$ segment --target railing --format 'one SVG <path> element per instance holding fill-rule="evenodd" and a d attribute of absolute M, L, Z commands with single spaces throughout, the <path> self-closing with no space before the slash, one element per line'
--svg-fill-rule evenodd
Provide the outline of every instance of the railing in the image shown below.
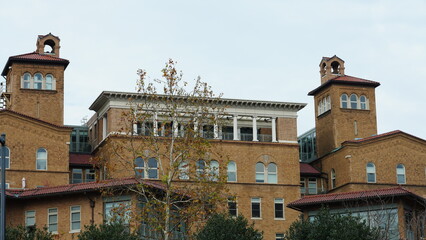
<path fill-rule="evenodd" d="M 272 142 L 272 135 L 266 134 L 258 134 L 258 140 L 261 142 Z"/>
<path fill-rule="evenodd" d="M 222 132 L 222 139 L 225 140 L 234 140 L 234 134 L 232 133 Z"/>

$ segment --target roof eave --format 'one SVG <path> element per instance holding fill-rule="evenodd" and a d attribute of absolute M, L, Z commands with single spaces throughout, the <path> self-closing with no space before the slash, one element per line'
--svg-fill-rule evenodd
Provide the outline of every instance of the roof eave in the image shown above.
<path fill-rule="evenodd" d="M 333 80 L 334 79 L 330 80 L 321 85 L 308 93 L 308 96 L 314 96 L 314 95 L 330 85 L 334 84 L 339 85 L 344 85 L 361 86 L 367 86 L 376 88 L 376 87 L 380 86 L 380 83 L 377 82 L 365 83 L 350 81 L 343 81 Z"/>
<path fill-rule="evenodd" d="M 3 70 L 1 75 L 6 77 L 9 71 L 9 68 L 12 64 L 13 63 L 17 62 L 22 63 L 38 63 L 52 65 L 57 65 L 64 66 L 64 70 L 66 69 L 69 64 L 69 61 L 65 59 L 60 60 L 58 61 L 48 60 L 44 60 L 26 59 L 21 59 L 10 57 L 9 58 Z"/>

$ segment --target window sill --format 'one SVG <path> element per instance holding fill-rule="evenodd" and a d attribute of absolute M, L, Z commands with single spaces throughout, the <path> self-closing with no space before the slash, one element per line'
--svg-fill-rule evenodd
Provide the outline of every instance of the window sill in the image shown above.
<path fill-rule="evenodd" d="M 262 220 L 261 216 L 260 218 L 256 217 L 252 217 L 251 219 L 256 220 Z"/>
<path fill-rule="evenodd" d="M 40 89 L 24 88 L 20 88 L 20 90 L 25 91 L 30 91 L 39 92 L 48 93 L 52 94 L 57 93 L 57 90 L 44 89 Z"/>
<path fill-rule="evenodd" d="M 286 219 L 284 218 L 274 218 L 274 220 L 280 221 L 284 221 Z"/>
<path fill-rule="evenodd" d="M 80 233 L 81 229 L 77 230 L 72 230 L 68 232 L 70 233 Z"/>

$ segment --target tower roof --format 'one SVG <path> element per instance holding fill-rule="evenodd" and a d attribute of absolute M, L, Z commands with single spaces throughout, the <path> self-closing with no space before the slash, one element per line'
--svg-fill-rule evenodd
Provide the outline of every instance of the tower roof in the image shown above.
<path fill-rule="evenodd" d="M 69 65 L 69 60 L 61 58 L 55 57 L 49 55 L 36 53 L 37 52 L 32 52 L 30 53 L 22 54 L 9 57 L 9 58 L 2 72 L 2 76 L 6 76 L 9 70 L 9 68 L 12 64 L 16 62 L 25 63 L 35 63 L 51 65 L 61 65 L 65 68 Z"/>
<path fill-rule="evenodd" d="M 358 86 L 366 86 L 375 87 L 373 88 L 380 86 L 380 83 L 375 81 L 359 78 L 347 75 L 342 75 L 344 76 L 337 76 L 325 82 L 315 89 L 309 92 L 308 95 L 312 96 L 314 95 L 323 89 L 333 84 L 349 85 Z"/>

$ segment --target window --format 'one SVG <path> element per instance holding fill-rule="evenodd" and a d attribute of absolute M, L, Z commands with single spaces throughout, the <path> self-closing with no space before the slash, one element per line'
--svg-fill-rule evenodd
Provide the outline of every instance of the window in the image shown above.
<path fill-rule="evenodd" d="M 358 109 L 358 98 L 356 94 L 352 94 L 350 97 L 351 110 L 352 109 Z"/>
<path fill-rule="evenodd" d="M 311 194 L 317 194 L 317 179 L 315 178 L 309 178 L 308 181 L 308 193 Z"/>
<path fill-rule="evenodd" d="M 53 76 L 51 74 L 47 74 L 45 80 L 45 89 L 48 90 L 52 90 L 53 88 Z"/>
<path fill-rule="evenodd" d="M 198 160 L 196 163 L 196 173 L 198 177 L 199 177 L 203 176 L 206 164 L 204 160 Z"/>
<path fill-rule="evenodd" d="M 342 94 L 341 97 L 341 108 L 348 108 L 348 96 L 346 94 Z"/>
<path fill-rule="evenodd" d="M 8 147 L 3 147 L 2 149 L 4 149 L 4 153 L 6 165 L 6 169 L 9 169 L 10 167 L 10 151 Z M 0 149 L 0 153 L 1 153 L 1 147 Z M 0 164 L 0 168 L 1 170 L 1 166 Z"/>
<path fill-rule="evenodd" d="M 368 109 L 367 98 L 363 95 L 361 96 L 360 97 L 360 107 L 363 111 L 364 110 Z"/>
<path fill-rule="evenodd" d="M 86 169 L 85 172 L 85 182 L 94 182 L 96 180 L 96 176 L 95 171 L 94 169 Z"/>
<path fill-rule="evenodd" d="M 272 163 L 271 162 L 268 166 L 268 180 L 267 178 L 268 183 L 277 183 L 277 168 L 276 164 Z"/>
<path fill-rule="evenodd" d="M 219 163 L 217 161 L 213 160 L 214 161 L 210 161 L 210 170 L 211 180 L 213 181 L 217 181 L 219 176 Z"/>
<path fill-rule="evenodd" d="M 237 207 L 237 203 L 235 198 L 234 197 L 230 197 L 229 199 L 228 197 L 228 207 L 229 215 L 235 217 L 238 215 Z"/>
<path fill-rule="evenodd" d="M 335 171 L 333 168 L 331 171 L 331 187 L 332 189 L 336 187 L 336 176 Z"/>
<path fill-rule="evenodd" d="M 251 206 L 252 214 L 251 218 L 261 218 L 261 198 L 251 198 Z"/>
<path fill-rule="evenodd" d="M 124 224 L 129 224 L 131 212 L 131 207 L 130 198 L 125 196 L 121 196 L 123 197 L 113 198 L 107 199 L 107 200 L 104 204 L 104 215 L 105 221 L 111 223 L 109 222 L 123 221 Z"/>
<path fill-rule="evenodd" d="M 51 208 L 49 209 L 48 210 L 48 231 L 51 232 L 55 232 L 55 234 L 58 230 L 58 209 L 56 208 Z"/>
<path fill-rule="evenodd" d="M 325 97 L 319 101 L 318 106 L 318 115 L 320 115 L 326 112 L 331 109 L 331 103 L 330 96 L 327 96 Z"/>
<path fill-rule="evenodd" d="M 265 167 L 263 163 L 258 162 L 257 164 L 256 162 L 256 182 L 262 183 L 265 182 Z"/>
<path fill-rule="evenodd" d="M 301 194 L 305 194 L 306 193 L 305 178 L 300 178 L 300 188 Z"/>
<path fill-rule="evenodd" d="M 135 160 L 135 173 L 136 177 L 144 178 L 145 176 L 145 164 L 144 160 L 140 157 L 137 157 Z"/>
<path fill-rule="evenodd" d="M 40 148 L 37 150 L 36 161 L 36 169 L 39 170 L 47 170 L 47 152 L 45 148 Z"/>
<path fill-rule="evenodd" d="M 23 88 L 27 88 L 27 89 L 31 88 L 31 75 L 29 73 L 25 73 L 23 76 L 23 82 L 22 86 Z"/>
<path fill-rule="evenodd" d="M 284 219 L 284 199 L 280 198 L 275 198 L 274 201 L 274 207 L 275 211 L 274 218 L 277 219 Z"/>
<path fill-rule="evenodd" d="M 34 76 L 34 89 L 42 89 L 43 81 L 43 77 L 40 73 L 36 73 Z"/>
<path fill-rule="evenodd" d="M 405 184 L 406 182 L 405 172 L 405 168 L 403 164 L 398 164 L 396 169 L 397 173 L 397 183 L 400 184 Z"/>
<path fill-rule="evenodd" d="M 25 214 L 25 226 L 28 227 L 34 227 L 36 222 L 36 211 L 32 210 L 28 211 L 26 211 Z"/>
<path fill-rule="evenodd" d="M 236 182 L 237 180 L 237 167 L 235 162 L 234 161 L 230 161 L 228 164 L 227 173 L 228 178 L 228 182 Z"/>
<path fill-rule="evenodd" d="M 71 206 L 70 209 L 70 228 L 71 232 L 79 232 L 81 227 L 80 228 L 81 222 L 81 211 L 80 206 Z"/>
<path fill-rule="evenodd" d="M 83 181 L 83 170 L 81 169 L 72 169 L 72 182 L 70 182 L 74 184 L 77 183 L 82 183 Z"/>
<path fill-rule="evenodd" d="M 285 234 L 283 233 L 276 233 L 276 240 L 284 240 Z"/>
<path fill-rule="evenodd" d="M 188 180 L 189 178 L 189 166 L 187 162 L 181 162 L 179 165 L 179 179 L 184 180 Z"/>
<path fill-rule="evenodd" d="M 148 161 L 148 178 L 153 179 L 157 179 L 158 177 L 158 161 L 154 158 L 149 158 Z"/>
<path fill-rule="evenodd" d="M 376 171 L 375 166 L 374 164 L 370 162 L 371 163 L 367 163 L 366 167 L 367 177 L 367 182 L 370 183 L 375 183 L 376 181 Z"/>

